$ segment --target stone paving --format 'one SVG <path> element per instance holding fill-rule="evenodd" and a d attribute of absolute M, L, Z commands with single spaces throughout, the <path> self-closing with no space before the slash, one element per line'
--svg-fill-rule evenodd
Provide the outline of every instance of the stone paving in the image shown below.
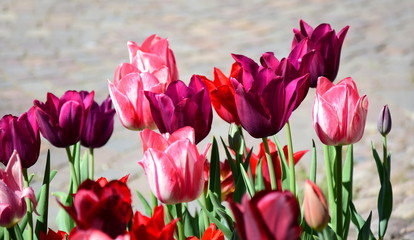
<path fill-rule="evenodd" d="M 243 54 L 257 60 L 264 51 L 273 51 L 280 59 L 288 54 L 292 38 L 292 28 L 299 26 L 299 20 L 303 19 L 313 26 L 326 21 L 338 31 L 346 25 L 351 26 L 343 47 L 338 80 L 351 75 L 357 83 L 360 92 L 368 95 L 370 105 L 365 137 L 354 147 L 358 162 L 355 171 L 356 206 L 366 216 L 373 208 L 379 188 L 374 162 L 370 156 L 370 141 L 379 146 L 381 140 L 376 131 L 376 120 L 382 105 L 389 104 L 393 117 L 393 129 L 389 137 L 389 147 L 393 154 L 392 180 L 394 185 L 394 210 L 387 237 L 391 239 L 414 239 L 414 148 L 412 144 L 414 129 L 414 43 L 411 37 L 414 32 L 414 0 L 354 0 L 334 1 L 324 0 L 302 1 L 240 0 L 217 1 L 173 0 L 129 1 L 78 0 L 66 1 L 44 0 L 35 1 L 25 0 L 16 1 L 4 0 L 0 4 L 0 115 L 11 114 L 18 115 L 30 108 L 34 99 L 45 101 L 47 91 L 59 96 L 69 89 L 95 91 L 98 102 L 108 95 L 107 79 L 111 79 L 117 64 L 128 61 L 127 41 L 131 40 L 140 43 L 148 36 L 154 33 L 169 38 L 171 47 L 174 51 L 182 81 L 189 81 L 192 74 L 200 74 L 212 78 L 213 67 L 218 67 L 228 74 L 232 61 L 230 53 Z M 115 131 L 107 146 L 96 151 L 96 175 L 115 179 L 131 172 L 129 186 L 148 194 L 148 189 L 145 178 L 137 163 L 142 153 L 137 133 L 124 129 L 117 119 Z M 311 125 L 311 110 L 314 91 L 312 88 L 308 97 L 291 118 L 296 149 L 310 149 L 312 137 L 317 139 Z M 50 147 L 53 161 L 52 167 L 59 170 L 51 191 L 66 191 L 68 171 L 64 150 L 51 147 L 44 140 L 40 160 L 31 170 L 37 174 L 36 181 L 40 181 L 46 150 Z M 213 130 L 200 147 L 214 135 L 225 136 L 228 125 L 215 116 Z M 305 169 L 310 156 L 305 156 L 300 167 Z M 133 201 L 138 209 L 140 203 Z"/>

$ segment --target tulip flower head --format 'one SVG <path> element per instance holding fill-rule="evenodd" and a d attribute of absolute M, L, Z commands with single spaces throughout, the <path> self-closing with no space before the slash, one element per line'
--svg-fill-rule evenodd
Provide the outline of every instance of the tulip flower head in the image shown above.
<path fill-rule="evenodd" d="M 341 51 L 342 46 L 349 27 L 349 26 L 344 27 L 337 35 L 328 23 L 321 24 L 314 29 L 304 21 L 300 19 L 300 29 L 293 29 L 294 35 L 295 35 L 292 44 L 292 49 L 296 47 L 302 40 L 307 39 L 306 47 L 303 50 L 304 53 L 314 50 L 315 52 L 310 68 L 311 77 L 310 81 L 311 87 L 316 87 L 318 77 L 323 76 L 333 81 L 334 81 L 337 75 L 339 67 Z"/>
<path fill-rule="evenodd" d="M 196 199 L 201 194 L 204 184 L 204 166 L 209 145 L 206 148 L 203 154 L 199 154 L 195 141 L 195 136 L 194 129 L 190 127 L 184 127 L 170 134 L 160 134 L 148 129 L 144 129 L 140 134 L 143 144 L 144 156 L 138 163 L 143 167 L 152 192 L 160 201 L 166 204 L 173 204 L 192 201 Z"/>
<path fill-rule="evenodd" d="M 37 100 L 34 101 L 36 117 L 41 134 L 53 145 L 57 147 L 68 147 L 76 143 L 80 140 L 83 129 L 85 123 L 86 117 L 93 102 L 94 97 L 94 93 L 93 91 L 83 98 L 81 96 L 79 92 L 75 91 L 67 91 L 60 99 L 51 93 L 47 93 L 47 101 L 44 103 Z"/>
<path fill-rule="evenodd" d="M 209 227 L 205 230 L 201 239 L 202 240 L 225 240 L 223 232 L 219 229 L 217 229 L 216 225 L 212 223 L 211 223 Z M 186 238 L 186 240 L 199 240 L 197 237 L 193 236 Z"/>
<path fill-rule="evenodd" d="M 23 188 L 23 180 L 22 169 L 20 159 L 17 151 L 14 151 L 11 156 L 9 160 L 5 170 L 0 169 L 0 226 L 4 227 L 9 228 L 13 226 L 17 223 L 25 216 L 27 208 L 25 198 L 28 197 L 33 204 L 35 210 L 37 203 L 32 187 Z"/>
<path fill-rule="evenodd" d="M 0 161 L 6 166 L 14 150 L 16 150 L 19 154 L 23 168 L 29 168 L 37 162 L 40 150 L 40 136 L 34 112 L 33 106 L 29 111 L 24 113 L 18 117 L 10 115 L 5 115 L 0 121 Z"/>
<path fill-rule="evenodd" d="M 364 131 L 368 108 L 368 100 L 366 95 L 360 97 L 355 83 L 350 77 L 346 78 L 335 85 L 326 78 L 324 77 L 319 77 L 313 109 L 313 126 L 321 142 L 325 144 L 334 146 L 352 144 L 357 142 L 362 138 Z"/>
<path fill-rule="evenodd" d="M 391 131 L 392 125 L 392 120 L 391 115 L 387 104 L 382 109 L 378 118 L 377 123 L 377 128 L 381 135 L 385 137 Z"/>
<path fill-rule="evenodd" d="M 330 221 L 329 211 L 327 202 L 321 190 L 314 183 L 307 179 L 304 190 L 304 214 L 305 220 L 309 226 L 317 231 L 322 231 Z"/>

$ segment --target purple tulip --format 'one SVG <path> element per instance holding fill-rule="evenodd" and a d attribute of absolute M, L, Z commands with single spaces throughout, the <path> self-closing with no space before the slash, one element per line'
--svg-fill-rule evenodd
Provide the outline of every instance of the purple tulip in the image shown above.
<path fill-rule="evenodd" d="M 145 91 L 145 95 L 149 101 L 152 115 L 155 122 L 160 132 L 165 133 L 167 132 L 171 134 L 182 127 L 189 126 L 193 127 L 195 130 L 195 140 L 196 144 L 205 138 L 211 130 L 212 118 L 212 109 L 208 91 L 199 76 L 193 75 L 188 87 L 180 80 L 170 83 L 165 93 L 156 93 Z"/>
<path fill-rule="evenodd" d="M 115 109 L 112 108 L 112 102 L 109 96 L 101 103 L 100 107 L 96 101 L 93 102 L 88 115 L 87 116 L 83 130 L 81 136 L 81 145 L 91 148 L 97 148 L 101 147 L 107 143 L 113 132 L 114 126 L 114 119 Z M 89 93 L 85 91 L 79 92 L 84 99 Z"/>
<path fill-rule="evenodd" d="M 279 240 L 288 239 L 290 240 L 299 239 L 301 234 L 301 229 L 299 221 L 300 214 L 299 205 L 294 195 L 288 191 L 262 191 L 255 194 L 252 199 L 248 199 L 247 195 L 244 195 L 241 204 L 235 203 L 231 203 L 231 209 L 234 215 L 236 223 L 236 228 L 241 240 L 255 240 L 259 239 L 266 240 Z"/>
<path fill-rule="evenodd" d="M 392 120 L 388 105 L 385 105 L 382 109 L 378 118 L 377 123 L 377 128 L 381 135 L 385 137 L 387 135 L 388 135 L 391 130 L 392 126 Z"/>
<path fill-rule="evenodd" d="M 256 138 L 261 138 L 270 136 L 275 134 L 281 130 L 288 120 L 293 111 L 297 108 L 307 94 L 309 87 L 309 74 L 303 74 L 307 71 L 306 66 L 312 57 L 305 55 L 302 59 L 302 63 L 296 60 L 292 60 L 288 58 L 280 61 L 271 53 L 264 53 L 260 59 L 262 66 L 260 66 L 250 58 L 240 55 L 233 54 L 233 58 L 239 63 L 242 68 L 237 79 L 233 78 L 231 80 L 236 92 L 235 99 L 237 108 L 237 112 L 243 127 L 250 135 Z"/>
<path fill-rule="evenodd" d="M 68 147 L 78 142 L 80 139 L 86 117 L 93 102 L 94 96 L 94 92 L 89 93 L 83 100 L 79 92 L 75 91 L 67 91 L 60 99 L 51 93 L 47 93 L 47 101 L 44 103 L 37 100 L 34 101 L 36 116 L 40 131 L 43 137 L 44 137 L 53 145 L 57 147 Z"/>
<path fill-rule="evenodd" d="M 304 21 L 300 19 L 300 29 L 293 29 L 294 35 L 295 35 L 292 44 L 292 49 L 296 47 L 303 39 L 308 39 L 306 52 L 313 50 L 315 50 L 315 54 L 310 68 L 311 78 L 311 87 L 316 87 L 318 77 L 323 76 L 334 82 L 338 72 L 340 61 L 341 49 L 346 35 L 349 28 L 349 26 L 344 27 L 337 35 L 330 25 L 325 23 L 321 24 L 314 29 Z"/>
<path fill-rule="evenodd" d="M 6 166 L 14 150 L 18 152 L 21 157 L 22 165 L 23 168 L 28 168 L 35 164 L 38 159 L 40 150 L 40 135 L 34 113 L 34 108 L 32 107 L 29 111 L 24 113 L 19 117 L 9 115 L 5 115 L 0 121 L 0 160 Z"/>

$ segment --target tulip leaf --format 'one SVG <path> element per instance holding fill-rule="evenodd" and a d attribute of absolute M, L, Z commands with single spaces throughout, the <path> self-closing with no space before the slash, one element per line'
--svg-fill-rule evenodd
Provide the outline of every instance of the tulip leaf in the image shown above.
<path fill-rule="evenodd" d="M 213 137 L 211 153 L 210 164 L 210 168 L 209 187 L 209 191 L 216 193 L 220 200 L 221 198 L 221 191 L 220 170 L 220 160 L 218 146 L 216 139 Z"/>
<path fill-rule="evenodd" d="M 199 205 L 203 210 L 206 214 L 210 220 L 212 222 L 221 230 L 226 237 L 226 238 L 230 239 L 232 235 L 232 233 L 230 229 L 225 226 L 220 220 L 215 217 L 213 213 L 209 212 L 205 207 L 205 206 L 201 204 L 199 200 L 197 200 L 197 201 Z"/>
<path fill-rule="evenodd" d="M 80 182 L 78 183 L 81 183 L 88 178 L 89 172 L 89 164 L 87 151 L 84 151 L 84 152 L 81 159 L 80 160 Z"/>
<path fill-rule="evenodd" d="M 393 204 L 393 195 L 392 186 L 388 176 L 384 174 L 384 180 L 381 184 L 380 192 L 378 198 L 378 203 L 379 225 L 379 235 L 381 239 L 385 235 L 390 217 L 392 212 Z"/>
<path fill-rule="evenodd" d="M 186 207 L 183 214 L 184 230 L 184 235 L 187 236 L 196 236 L 200 237 L 199 226 L 199 216 L 197 212 L 196 212 L 194 217 L 191 215 L 187 208 Z"/>
<path fill-rule="evenodd" d="M 253 197 L 255 194 L 255 190 L 253 185 L 251 181 L 243 167 L 241 163 L 240 165 L 241 173 L 242 173 L 242 177 L 245 183 L 247 189 L 250 196 L 251 197 Z"/>
<path fill-rule="evenodd" d="M 50 178 L 50 151 L 49 149 L 47 153 L 46 164 L 44 174 L 43 184 L 40 190 L 40 196 L 38 201 L 37 210 L 39 214 L 38 218 L 37 216 L 36 226 L 35 230 L 36 236 L 40 236 L 40 232 L 42 232 L 46 234 L 48 229 L 48 216 L 49 194 L 49 187 L 51 179 Z"/>
<path fill-rule="evenodd" d="M 371 141 L 371 146 L 373 155 L 376 165 L 379 178 L 381 184 L 383 182 L 384 168 L 383 164 L 382 163 L 378 153 L 372 142 Z"/>
<path fill-rule="evenodd" d="M 264 177 L 263 176 L 263 171 L 260 171 L 261 168 L 262 170 L 262 159 L 259 159 L 258 163 L 256 167 L 256 174 L 255 187 L 255 191 L 258 192 L 265 189 Z"/>
<path fill-rule="evenodd" d="M 151 216 L 152 214 L 152 209 L 150 205 L 143 195 L 138 191 L 136 191 L 136 193 L 137 195 L 144 207 L 145 212 L 147 216 Z"/>
<path fill-rule="evenodd" d="M 371 222 L 372 213 L 371 211 L 368 217 L 358 234 L 358 240 L 370 240 L 375 239 L 372 235 L 370 228 Z"/>
<path fill-rule="evenodd" d="M 336 234 L 330 226 L 326 226 L 323 231 L 322 233 L 323 235 L 323 240 L 337 240 L 337 236 Z"/>
<path fill-rule="evenodd" d="M 316 179 L 317 165 L 317 153 L 315 143 L 313 139 L 312 140 L 312 156 L 310 168 L 310 173 L 309 178 L 312 182 L 316 183 Z"/>
<path fill-rule="evenodd" d="M 282 180 L 282 189 L 289 189 L 290 187 L 289 178 L 290 180 L 289 167 L 287 164 L 287 161 L 284 153 L 283 148 L 280 142 L 276 136 L 275 134 L 273 137 L 277 148 L 278 155 L 280 159 L 281 164 Z"/>

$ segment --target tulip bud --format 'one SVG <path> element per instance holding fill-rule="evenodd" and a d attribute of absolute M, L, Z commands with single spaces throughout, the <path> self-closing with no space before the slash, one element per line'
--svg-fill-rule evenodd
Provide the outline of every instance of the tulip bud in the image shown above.
<path fill-rule="evenodd" d="M 392 121 L 388 105 L 385 105 L 380 113 L 379 117 L 377 121 L 377 128 L 381 135 L 385 137 L 391 131 L 392 125 Z"/>
<path fill-rule="evenodd" d="M 321 231 L 325 228 L 328 223 L 330 219 L 328 207 L 326 200 L 323 194 L 319 188 L 311 181 L 307 179 L 304 191 L 304 212 L 305 220 L 309 226 L 317 231 Z"/>

